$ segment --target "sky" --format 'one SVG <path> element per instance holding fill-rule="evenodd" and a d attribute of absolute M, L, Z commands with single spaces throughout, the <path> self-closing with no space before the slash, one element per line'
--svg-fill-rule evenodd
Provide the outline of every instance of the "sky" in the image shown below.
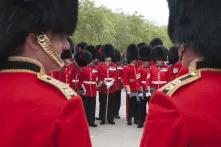
<path fill-rule="evenodd" d="M 168 21 L 168 17 L 169 13 L 167 4 L 167 0 L 94 0 L 96 5 L 99 6 L 103 5 L 112 10 L 115 12 L 123 12 L 121 11 L 131 14 L 136 11 L 147 19 L 157 25 L 167 25 Z"/>

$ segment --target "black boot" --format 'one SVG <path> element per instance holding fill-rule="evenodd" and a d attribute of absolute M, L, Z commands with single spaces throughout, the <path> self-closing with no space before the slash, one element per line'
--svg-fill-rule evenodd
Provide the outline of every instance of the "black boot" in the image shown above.
<path fill-rule="evenodd" d="M 113 121 L 108 121 L 108 124 L 115 125 L 115 122 Z"/>
<path fill-rule="evenodd" d="M 131 120 L 128 120 L 127 123 L 128 125 L 132 125 L 132 124 Z"/>
<path fill-rule="evenodd" d="M 143 128 L 143 124 L 139 124 L 138 123 L 137 128 Z"/>
<path fill-rule="evenodd" d="M 94 123 L 90 123 L 89 126 L 92 127 L 97 127 L 97 124 Z"/>

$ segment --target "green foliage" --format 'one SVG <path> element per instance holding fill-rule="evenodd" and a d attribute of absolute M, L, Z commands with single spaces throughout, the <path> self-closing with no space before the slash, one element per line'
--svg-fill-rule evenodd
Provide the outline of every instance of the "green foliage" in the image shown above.
<path fill-rule="evenodd" d="M 134 43 L 146 42 L 149 43 L 151 39 L 155 37 L 159 37 L 163 40 L 166 47 L 169 47 L 171 44 L 170 40 L 167 34 L 167 30 L 166 26 L 157 26 L 146 20 L 135 12 L 133 15 L 130 15 L 122 13 L 115 13 L 103 6 L 99 7 L 96 7 L 94 2 L 89 0 L 81 0 L 79 7 L 79 16 L 77 29 L 73 37 L 75 42 L 85 41 L 90 44 L 96 45 L 97 44 L 103 44 L 110 43 L 114 45 L 114 46 L 122 51 L 126 49 L 129 44 Z"/>

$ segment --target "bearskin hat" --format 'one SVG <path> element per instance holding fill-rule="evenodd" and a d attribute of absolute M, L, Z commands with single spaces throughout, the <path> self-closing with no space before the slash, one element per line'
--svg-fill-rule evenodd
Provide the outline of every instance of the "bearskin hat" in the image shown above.
<path fill-rule="evenodd" d="M 96 59 L 97 53 L 97 52 L 96 48 L 92 45 L 89 45 L 85 47 L 85 50 L 87 50 L 93 55 L 93 59 Z"/>
<path fill-rule="evenodd" d="M 72 57 L 71 51 L 69 50 L 63 50 L 61 55 L 61 59 L 65 60 L 66 59 L 71 59 Z"/>
<path fill-rule="evenodd" d="M 151 49 L 148 45 L 144 45 L 143 47 L 142 45 L 140 49 L 139 47 L 139 59 L 143 61 L 146 61 L 151 60 Z"/>
<path fill-rule="evenodd" d="M 147 46 L 148 44 L 144 42 L 139 43 L 137 44 L 138 48 L 141 48 L 143 46 Z"/>
<path fill-rule="evenodd" d="M 169 64 L 176 64 L 174 63 L 178 62 L 179 59 L 178 48 L 177 46 L 172 46 L 169 50 L 168 56 L 169 62 Z"/>
<path fill-rule="evenodd" d="M 109 57 L 113 58 L 114 54 L 114 47 L 110 44 L 106 44 L 105 46 L 104 44 L 103 51 L 102 55 L 104 59 Z"/>
<path fill-rule="evenodd" d="M 129 63 L 133 61 L 134 60 L 138 60 L 138 47 L 134 44 L 130 44 L 127 49 L 126 54 L 127 62 Z"/>
<path fill-rule="evenodd" d="M 82 41 L 83 42 L 80 42 L 76 45 L 75 52 L 76 53 L 82 50 L 87 47 L 87 43 Z"/>
<path fill-rule="evenodd" d="M 195 53 L 199 54 L 203 57 L 204 63 L 205 61 L 207 65 L 211 65 L 220 64 L 216 66 L 221 66 L 221 60 L 220 56 L 221 52 L 221 44 L 220 40 L 221 36 L 221 18 L 220 20 L 221 12 L 221 0 L 215 0 L 212 1 L 208 0 L 193 0 L 189 1 L 183 0 L 168 0 L 169 10 L 170 12 L 169 17 L 168 32 L 171 39 L 174 43 L 183 44 L 188 48 L 192 48 Z"/>
<path fill-rule="evenodd" d="M 158 45 L 163 45 L 163 41 L 159 38 L 153 38 L 150 43 L 150 47 L 152 47 L 152 48 Z"/>
<path fill-rule="evenodd" d="M 81 67 L 83 67 L 87 65 L 92 62 L 93 58 L 92 54 L 88 51 L 86 50 L 82 50 L 78 52 L 77 52 L 74 57 L 77 64 Z"/>
<path fill-rule="evenodd" d="M 152 56 L 153 60 L 158 61 L 156 60 L 161 60 L 165 61 L 166 57 L 166 48 L 164 46 L 158 45 L 159 46 L 155 46 L 152 51 Z"/>
<path fill-rule="evenodd" d="M 96 47 L 95 47 L 97 52 L 96 59 L 100 61 L 104 61 L 103 56 L 102 58 L 103 50 L 103 46 L 101 45 L 96 45 Z"/>
<path fill-rule="evenodd" d="M 117 49 L 115 49 L 114 53 L 113 62 L 116 62 L 114 63 L 121 61 L 121 54 L 119 50 Z"/>
<path fill-rule="evenodd" d="M 6 58 L 16 52 L 15 49 L 17 49 L 25 43 L 26 36 L 30 33 L 34 33 L 36 34 L 44 32 L 45 33 L 49 31 L 56 33 L 63 33 L 67 35 L 72 35 L 76 27 L 77 22 L 78 10 L 78 1 L 76 0 L 18 0 L 1 0 L 0 3 L 0 56 L 1 62 L 8 59 Z"/>

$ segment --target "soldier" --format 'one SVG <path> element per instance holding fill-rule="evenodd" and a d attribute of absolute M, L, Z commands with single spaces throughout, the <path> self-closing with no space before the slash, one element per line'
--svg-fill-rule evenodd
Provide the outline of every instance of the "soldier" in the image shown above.
<path fill-rule="evenodd" d="M 127 49 L 127 53 L 126 53 L 128 64 L 124 68 L 122 76 L 124 86 L 126 90 L 127 94 L 127 123 L 128 125 L 132 125 L 132 117 L 134 117 L 134 121 L 137 125 L 138 123 L 138 100 L 139 102 L 138 92 L 141 91 L 141 88 L 139 80 L 140 80 L 140 75 L 136 66 L 138 58 L 138 47 L 134 44 L 130 44 Z"/>
<path fill-rule="evenodd" d="M 154 91 L 155 88 L 155 90 L 160 88 L 166 84 L 168 83 L 168 78 L 169 80 L 168 73 L 168 65 L 167 67 L 164 63 L 165 57 L 165 47 L 161 46 L 155 46 L 152 51 L 152 56 L 154 60 L 155 63 L 156 64 L 150 67 L 151 79 L 151 87 Z"/>
<path fill-rule="evenodd" d="M 115 104 L 114 110 L 114 114 L 115 118 L 120 119 L 119 113 L 121 104 L 121 91 L 123 88 L 122 78 L 123 66 L 121 62 L 121 55 L 119 50 L 115 49 L 115 53 L 114 55 L 113 62 L 116 64 L 117 68 L 118 78 L 116 80 L 115 84 L 116 90 L 115 97 L 114 106 Z"/>
<path fill-rule="evenodd" d="M 61 80 L 64 84 L 65 83 L 70 87 L 72 87 L 72 82 L 71 77 L 72 71 L 70 67 L 71 63 L 72 65 L 71 58 L 72 60 L 71 51 L 70 49 L 68 50 L 63 50 L 61 55 L 61 59 L 64 61 L 65 65 L 60 72 L 60 82 Z"/>
<path fill-rule="evenodd" d="M 74 50 L 74 46 L 72 45 L 74 45 L 72 39 L 71 40 L 69 36 L 67 39 L 70 45 L 70 49 L 68 50 L 64 50 L 61 55 L 61 58 L 64 60 L 65 64 L 65 65 L 60 72 L 60 81 L 61 81 L 69 85 L 69 87 L 70 87 L 77 91 L 79 88 L 79 68 L 75 61 L 75 60 L 72 59 L 72 56 L 71 51 Z"/>
<path fill-rule="evenodd" d="M 184 67 L 179 60 L 179 54 L 178 47 L 176 46 L 172 46 L 169 50 L 169 72 L 168 70 L 169 77 L 169 81 L 171 81 L 183 75 L 188 73 L 188 68 Z"/>
<path fill-rule="evenodd" d="M 194 0 L 190 1 L 182 0 L 168 0 L 168 3 L 170 12 L 168 29 L 169 35 L 174 44 L 178 44 L 182 53 L 182 64 L 190 68 L 190 70 L 188 74 L 176 79 L 155 93 L 151 100 L 150 109 L 146 122 L 143 138 L 140 146 L 145 147 L 217 147 L 221 146 L 221 130 L 219 129 L 221 125 L 221 114 L 220 107 L 221 101 L 220 97 L 221 93 L 221 60 L 220 56 L 221 52 L 221 41 L 220 43 L 221 31 L 220 19 L 221 13 L 221 4 L 220 0 Z"/>
<path fill-rule="evenodd" d="M 99 44 L 100 45 L 96 45 L 96 48 L 95 46 L 97 53 L 95 61 L 95 65 L 97 66 L 98 69 L 98 65 L 103 63 L 104 61 L 103 56 L 102 58 L 103 50 L 103 46 Z M 101 97 L 102 97 L 100 92 L 98 91 L 100 91 L 100 87 L 97 87 L 98 94 L 99 100 L 99 116 L 95 118 L 97 119 L 95 120 L 101 120 L 101 110 L 100 112 L 101 108 L 100 106 L 101 101 Z"/>
<path fill-rule="evenodd" d="M 0 146 L 9 147 L 51 146 L 64 147 L 76 146 L 81 147 L 91 147 L 89 132 L 80 96 L 65 84 L 45 74 L 55 70 L 59 70 L 64 66 L 64 62 L 60 58 L 62 51 L 69 48 L 69 44 L 67 40 L 67 36 L 72 34 L 76 28 L 78 7 L 78 1 L 76 0 L 24 0 L 1 0 L 0 5 L 0 77 L 1 89 L 0 112 L 1 120 L 0 124 L 1 128 L 0 135 Z"/>
<path fill-rule="evenodd" d="M 103 48 L 102 55 L 105 61 L 104 62 L 99 64 L 98 67 L 98 76 L 99 86 L 98 84 L 100 95 L 99 94 L 100 100 L 100 114 L 101 120 L 100 124 L 102 125 L 108 123 L 113 125 L 115 124 L 114 119 L 114 102 L 114 98 L 116 90 L 114 85 L 118 75 L 117 76 L 117 71 L 116 66 L 112 61 L 114 53 L 114 49 L 112 45 L 110 44 L 105 44 Z"/>
<path fill-rule="evenodd" d="M 146 111 L 146 107 L 147 103 L 149 100 L 151 95 L 150 91 L 151 75 L 149 70 L 151 57 L 151 50 L 149 46 L 145 45 L 146 46 L 142 46 L 139 50 L 139 57 L 141 61 L 142 59 L 142 66 L 139 71 L 139 72 L 141 75 L 141 76 L 140 80 L 143 92 L 141 96 L 140 94 L 139 109 L 138 108 L 139 115 L 139 123 L 137 127 L 142 129 L 145 118 L 147 112 Z"/>
<path fill-rule="evenodd" d="M 97 124 L 95 124 L 95 115 L 96 97 L 96 80 L 98 75 L 97 70 L 93 68 L 92 63 L 93 65 L 93 58 L 92 54 L 88 51 L 86 50 L 82 50 L 75 54 L 75 59 L 77 63 L 81 68 L 80 67 L 79 82 L 80 88 L 84 89 L 83 90 L 82 96 L 84 104 L 84 106 L 87 116 L 87 118 L 89 126 L 93 127 L 97 127 Z"/>

